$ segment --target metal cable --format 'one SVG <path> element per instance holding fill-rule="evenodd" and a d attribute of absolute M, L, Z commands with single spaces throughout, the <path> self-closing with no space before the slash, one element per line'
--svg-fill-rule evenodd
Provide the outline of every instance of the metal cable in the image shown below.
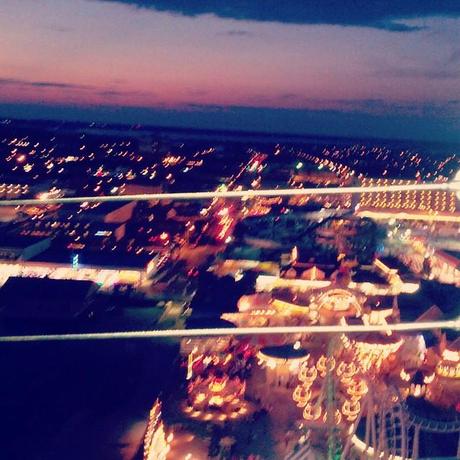
<path fill-rule="evenodd" d="M 435 190 L 460 191 L 460 182 L 443 183 L 410 184 L 374 186 L 332 187 L 289 189 L 243 190 L 219 191 L 163 193 L 99 196 L 62 197 L 54 198 L 47 197 L 32 199 L 16 199 L 0 200 L 0 206 L 10 206 L 31 205 L 38 206 L 48 204 L 64 204 L 90 202 L 119 202 L 138 201 L 161 200 L 197 200 L 219 198 L 246 198 L 280 196 L 325 195 L 332 195 L 366 193 L 404 192 L 415 191 L 426 191 Z"/>
<path fill-rule="evenodd" d="M 12 336 L 6 336 L 0 337 L 0 342 L 24 342 L 86 340 L 134 339 L 197 337 L 239 335 L 292 334 L 311 334 L 340 333 L 344 334 L 353 333 L 386 332 L 392 331 L 397 332 L 408 332 L 438 329 L 449 329 L 460 330 L 460 317 L 455 320 L 442 321 L 389 324 L 379 325 L 337 325 L 315 326 L 298 326 L 223 328 L 217 328 L 153 330 L 117 332 L 106 332 L 71 334 L 55 334 Z"/>

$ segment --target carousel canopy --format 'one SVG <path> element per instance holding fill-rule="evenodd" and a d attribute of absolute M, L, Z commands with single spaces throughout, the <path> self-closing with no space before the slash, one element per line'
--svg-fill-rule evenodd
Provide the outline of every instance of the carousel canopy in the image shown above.
<path fill-rule="evenodd" d="M 261 353 L 268 357 L 287 360 L 290 359 L 297 359 L 302 358 L 308 356 L 308 352 L 303 349 L 296 349 L 291 345 L 284 345 L 280 346 L 271 346 L 260 349 Z"/>
<path fill-rule="evenodd" d="M 229 321 L 224 320 L 218 317 L 193 317 L 193 316 L 187 319 L 186 325 L 186 329 L 214 328 L 234 328 L 235 325 Z"/>

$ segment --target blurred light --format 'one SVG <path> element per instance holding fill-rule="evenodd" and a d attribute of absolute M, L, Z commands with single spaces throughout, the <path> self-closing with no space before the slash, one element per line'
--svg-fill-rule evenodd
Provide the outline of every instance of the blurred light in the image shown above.
<path fill-rule="evenodd" d="M 457 189 L 456 192 L 457 199 L 460 200 L 460 171 L 458 171 L 455 176 L 453 181 L 456 189 Z"/>
<path fill-rule="evenodd" d="M 37 196 L 38 199 L 42 201 L 46 201 L 49 197 L 49 193 L 45 192 L 41 193 Z"/>

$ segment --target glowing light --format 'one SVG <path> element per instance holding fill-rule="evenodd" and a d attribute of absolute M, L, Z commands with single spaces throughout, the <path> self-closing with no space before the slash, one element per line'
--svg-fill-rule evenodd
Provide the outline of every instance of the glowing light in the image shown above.
<path fill-rule="evenodd" d="M 76 254 L 72 256 L 72 268 L 74 269 L 78 269 L 79 265 L 79 256 L 80 255 Z"/>
<path fill-rule="evenodd" d="M 48 199 L 50 195 L 48 194 L 50 193 L 43 192 L 38 195 L 38 200 L 44 202 Z"/>
<path fill-rule="evenodd" d="M 340 409 L 334 413 L 334 422 L 339 425 L 343 419 L 349 422 L 354 422 L 361 410 L 360 400 L 368 391 L 367 384 L 358 372 L 358 366 L 348 360 L 347 356 L 340 353 L 336 357 L 321 355 L 316 362 L 304 362 L 301 367 L 298 376 L 300 383 L 295 389 L 292 396 L 298 407 L 303 408 L 303 417 L 307 420 L 318 420 L 323 413 L 323 420 L 327 423 L 326 396 L 324 392 L 326 388 L 325 382 L 328 374 L 336 381 L 336 393 Z"/>
<path fill-rule="evenodd" d="M 460 354 L 458 351 L 448 350 L 450 349 L 445 349 L 442 354 L 442 358 L 449 361 L 455 362 L 459 362 L 460 360 Z"/>
<path fill-rule="evenodd" d="M 287 362 L 291 363 L 293 362 L 298 363 L 302 363 L 308 359 L 309 355 L 304 356 L 296 358 L 278 358 L 266 355 L 261 351 L 259 351 L 256 356 L 257 356 L 259 364 L 264 364 L 271 369 L 275 369 L 279 365 L 283 365 Z"/>
<path fill-rule="evenodd" d="M 435 371 L 438 376 L 451 379 L 460 379 L 460 363 L 452 364 L 444 362 L 446 361 L 441 361 L 441 362 L 437 364 Z"/>
<path fill-rule="evenodd" d="M 415 384 L 411 384 L 410 387 L 410 394 L 415 397 L 417 398 L 422 396 L 425 394 L 426 390 L 426 385 Z"/>
<path fill-rule="evenodd" d="M 304 409 L 303 414 L 304 419 L 309 420 L 317 420 L 321 417 L 322 413 L 322 408 L 320 405 L 312 406 L 311 404 L 307 404 Z"/>
<path fill-rule="evenodd" d="M 460 171 L 458 171 L 455 176 L 452 184 L 454 188 L 454 191 L 456 188 L 456 195 L 458 200 L 460 200 Z"/>
<path fill-rule="evenodd" d="M 372 368 L 377 371 L 381 366 L 382 364 L 391 354 L 396 353 L 403 343 L 403 339 L 400 339 L 396 342 L 388 343 L 384 344 L 360 341 L 354 341 L 353 346 L 356 351 L 358 360 L 365 371 L 368 371 Z"/>
<path fill-rule="evenodd" d="M 166 437 L 163 423 L 161 419 L 161 402 L 157 400 L 150 412 L 146 433 L 144 439 L 144 460 L 165 460 L 170 449 L 169 443 Z M 171 434 L 168 438 L 170 439 Z"/>
<path fill-rule="evenodd" d="M 409 382 L 410 380 L 410 374 L 408 374 L 403 368 L 400 373 L 400 376 L 403 381 Z"/>
<path fill-rule="evenodd" d="M 223 391 L 226 386 L 227 382 L 226 378 L 221 380 L 216 380 L 212 381 L 209 385 L 209 388 L 211 392 L 219 392 Z"/>
<path fill-rule="evenodd" d="M 360 402 L 358 401 L 353 401 L 345 400 L 343 404 L 341 409 L 343 414 L 347 419 L 349 421 L 354 421 L 357 417 L 360 412 L 361 408 Z"/>

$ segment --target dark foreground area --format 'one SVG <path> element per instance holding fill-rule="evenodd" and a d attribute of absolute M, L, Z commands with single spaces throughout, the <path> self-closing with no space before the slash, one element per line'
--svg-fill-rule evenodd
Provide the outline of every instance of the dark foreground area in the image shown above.
<path fill-rule="evenodd" d="M 169 385 L 176 369 L 177 346 L 145 340 L 129 341 L 115 341 L 61 342 L 0 344 L 0 355 L 1 374 L 0 383 L 0 458 L 11 460 L 60 460 L 64 459 L 111 460 L 132 458 L 139 446 L 150 407 L 158 394 Z"/>

